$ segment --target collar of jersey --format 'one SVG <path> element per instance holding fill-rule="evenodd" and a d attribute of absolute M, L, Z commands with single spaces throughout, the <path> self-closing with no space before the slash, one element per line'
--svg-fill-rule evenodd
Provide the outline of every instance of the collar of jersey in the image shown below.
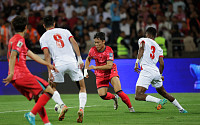
<path fill-rule="evenodd" d="M 97 49 L 97 51 L 101 53 L 105 51 L 106 47 L 106 45 L 103 51 L 98 51 Z"/>

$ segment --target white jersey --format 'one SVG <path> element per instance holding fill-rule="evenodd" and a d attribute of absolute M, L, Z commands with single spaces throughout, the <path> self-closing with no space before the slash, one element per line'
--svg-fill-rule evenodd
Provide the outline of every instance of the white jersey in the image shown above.
<path fill-rule="evenodd" d="M 42 35 L 40 39 L 40 43 L 42 50 L 46 48 L 48 48 L 54 63 L 55 63 L 55 66 L 58 66 L 71 63 L 77 62 L 73 48 L 69 40 L 72 36 L 73 37 L 71 33 L 68 30 L 59 28 L 55 28 L 47 31 Z"/>
<path fill-rule="evenodd" d="M 141 58 L 139 64 L 140 62 L 140 65 L 141 69 L 154 70 L 159 71 L 157 66 L 156 65 L 158 61 L 160 56 L 163 57 L 163 51 L 157 43 L 153 40 L 149 38 L 140 38 L 138 41 L 138 45 L 141 46 L 143 41 L 145 43 L 143 57 Z"/>

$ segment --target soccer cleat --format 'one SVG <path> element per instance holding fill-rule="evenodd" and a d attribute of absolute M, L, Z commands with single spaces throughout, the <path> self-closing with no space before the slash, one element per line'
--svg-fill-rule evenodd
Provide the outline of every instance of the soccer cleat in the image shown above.
<path fill-rule="evenodd" d="M 118 100 L 119 96 L 117 95 L 115 95 L 114 102 L 114 109 L 117 110 L 118 108 Z"/>
<path fill-rule="evenodd" d="M 78 114 L 77 123 L 82 123 L 83 121 L 84 112 L 83 109 L 79 109 Z"/>
<path fill-rule="evenodd" d="M 188 113 L 188 111 L 184 109 L 178 111 L 181 113 Z"/>
<path fill-rule="evenodd" d="M 62 121 L 64 118 L 65 114 L 68 110 L 68 107 L 66 106 L 64 106 L 61 111 L 59 115 L 59 121 Z"/>
<path fill-rule="evenodd" d="M 31 125 L 35 125 L 35 117 L 31 116 L 29 111 L 28 113 L 24 114 L 24 116 L 28 121 Z"/>
<path fill-rule="evenodd" d="M 162 99 L 161 101 L 160 99 L 158 106 L 157 105 L 157 110 L 160 110 L 163 106 L 166 102 L 167 104 L 167 100 L 166 99 Z"/>
<path fill-rule="evenodd" d="M 135 111 L 133 107 L 127 109 L 129 109 L 129 112 L 135 112 Z"/>

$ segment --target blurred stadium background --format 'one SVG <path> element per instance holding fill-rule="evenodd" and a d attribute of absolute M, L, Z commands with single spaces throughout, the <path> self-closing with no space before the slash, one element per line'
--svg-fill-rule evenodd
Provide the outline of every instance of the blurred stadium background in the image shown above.
<path fill-rule="evenodd" d="M 198 108 L 200 100 L 197 99 L 200 91 L 200 19 L 199 15 L 200 11 L 200 0 L 0 0 L 0 87 L 0 95 L 19 95 L 19 93 L 12 85 L 4 86 L 2 79 L 6 77 L 8 72 L 7 51 L 7 45 L 9 40 L 14 34 L 13 30 L 10 23 L 13 18 L 17 15 L 28 16 L 28 29 L 25 35 L 25 40 L 28 48 L 39 55 L 43 58 L 43 54 L 38 41 L 41 36 L 45 31 L 43 27 L 43 17 L 47 15 L 51 15 L 55 17 L 56 27 L 67 29 L 71 31 L 79 45 L 83 59 L 86 59 L 89 49 L 94 46 L 93 39 L 93 35 L 97 32 L 101 31 L 106 33 L 106 45 L 111 46 L 114 51 L 115 61 L 118 67 L 122 89 L 129 95 L 132 102 L 136 105 L 136 109 L 141 111 L 132 121 L 132 115 L 128 114 L 128 117 L 123 117 L 121 122 L 112 120 L 109 124 L 125 123 L 130 124 L 134 122 L 141 124 L 148 124 L 149 120 L 145 121 L 139 116 L 151 117 L 152 121 L 149 123 L 162 122 L 164 118 L 166 124 L 198 124 L 200 120 L 197 120 L 199 112 Z M 165 76 L 164 86 L 169 93 L 177 93 L 177 97 L 184 106 L 191 114 L 182 117 L 177 114 L 170 113 L 163 116 L 161 120 L 157 119 L 161 115 L 154 113 L 154 120 L 151 116 L 152 113 L 148 113 L 144 104 L 140 102 L 135 102 L 134 98 L 135 86 L 138 76 L 134 71 L 134 65 L 137 54 L 138 47 L 137 40 L 144 36 L 145 30 L 149 27 L 155 27 L 157 30 L 157 38 L 155 39 L 164 51 L 164 55 L 165 67 L 163 75 Z M 11 107 L 15 107 L 11 111 L 21 110 L 25 107 L 29 106 L 30 103 L 21 104 L 22 98 L 18 96 L 1 96 L 1 103 L 0 107 L 1 113 L 0 124 L 17 124 L 9 120 L 11 115 L 3 114 Z M 72 82 L 67 74 L 65 77 L 67 84 L 58 85 L 58 89 L 69 104 L 67 97 L 74 99 L 79 90 Z M 41 77 L 47 81 L 47 68 L 29 59 L 27 62 L 28 67 L 33 74 Z M 89 71 L 90 78 L 86 79 L 87 93 L 96 93 L 95 77 L 93 72 Z M 96 95 L 89 94 L 88 97 L 88 105 L 95 105 L 96 99 L 102 106 L 105 102 Z M 91 118 L 86 119 L 87 124 L 105 124 L 107 123 L 95 118 L 97 114 L 90 114 Z M 13 113 L 14 119 L 20 119 L 23 124 L 24 119 L 16 116 L 19 114 Z M 122 111 L 117 114 L 111 113 L 116 118 L 121 118 Z M 105 113 L 108 110 L 97 108 L 91 112 L 102 111 Z M 150 87 L 147 93 L 155 93 L 154 88 Z M 77 106 L 78 100 L 71 102 L 72 106 Z M 51 108 L 55 105 L 51 101 L 47 108 Z M 52 114 L 49 118 L 54 118 L 56 114 Z M 152 112 L 150 106 L 148 112 Z M 113 89 L 108 90 L 114 93 Z M 122 121 L 127 118 L 131 118 L 124 121 Z M 71 97 L 73 93 L 77 93 Z M 168 112 L 165 109 L 164 113 Z M 16 110 L 16 104 L 18 107 Z M 100 115 L 105 116 L 100 113 Z"/>

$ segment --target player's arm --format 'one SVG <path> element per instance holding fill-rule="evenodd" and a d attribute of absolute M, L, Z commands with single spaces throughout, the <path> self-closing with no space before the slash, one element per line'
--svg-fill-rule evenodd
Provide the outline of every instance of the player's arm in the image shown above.
<path fill-rule="evenodd" d="M 51 57 L 48 49 L 46 48 L 43 49 L 44 55 L 44 57 L 45 61 L 51 64 Z M 50 81 L 51 79 L 53 82 L 54 78 L 51 72 L 51 69 L 48 67 L 47 66 L 48 72 L 49 77 L 48 75 Z"/>
<path fill-rule="evenodd" d="M 164 68 L 164 61 L 162 56 L 160 56 L 159 59 L 159 65 L 160 63 L 159 69 L 161 76 L 161 77 L 164 82 L 164 77 L 162 75 Z"/>
<path fill-rule="evenodd" d="M 140 69 L 138 65 L 139 61 L 143 55 L 144 51 L 145 43 L 143 42 L 141 42 L 141 46 L 139 48 L 137 58 L 135 64 L 134 70 L 138 73 L 140 72 Z"/>
<path fill-rule="evenodd" d="M 11 81 L 13 77 L 14 73 L 14 69 L 16 58 L 17 54 L 18 55 L 17 51 L 12 51 L 10 56 L 9 63 L 9 69 L 10 73 L 7 77 L 6 79 L 3 79 L 3 83 L 7 83 L 4 85 L 7 86 Z"/>
<path fill-rule="evenodd" d="M 55 71 L 55 72 L 59 72 L 58 71 L 55 67 L 56 66 L 51 65 L 51 63 L 47 62 L 39 57 L 36 53 L 35 55 L 31 50 L 28 50 L 27 55 L 28 56 L 32 59 L 41 64 L 45 65 L 49 68 Z"/>
<path fill-rule="evenodd" d="M 90 71 L 92 69 L 97 70 L 95 69 L 102 70 L 107 70 L 112 69 L 113 63 L 113 61 L 107 61 L 107 64 L 102 66 L 97 66 L 91 65 L 89 68 Z"/>
<path fill-rule="evenodd" d="M 82 59 L 81 56 L 80 52 L 79 47 L 76 41 L 72 36 L 70 39 L 70 41 L 71 43 L 78 58 L 78 63 L 81 69 L 83 68 L 84 64 Z"/>
<path fill-rule="evenodd" d="M 90 61 L 91 63 L 91 59 L 88 55 L 85 62 L 84 75 L 84 77 L 88 78 L 89 77 L 88 74 L 87 70 L 89 69 Z"/>

